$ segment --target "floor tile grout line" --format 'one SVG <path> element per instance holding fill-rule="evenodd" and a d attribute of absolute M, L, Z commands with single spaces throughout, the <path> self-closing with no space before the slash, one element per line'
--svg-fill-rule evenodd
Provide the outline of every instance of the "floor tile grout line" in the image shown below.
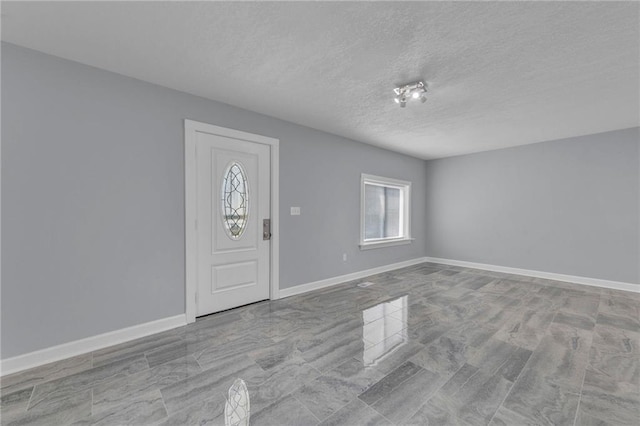
<path fill-rule="evenodd" d="M 397 425 L 398 424 L 392 421 L 383 414 L 379 412 L 376 408 L 366 403 L 364 404 L 368 406 L 368 407 L 372 409 L 384 419 L 388 421 L 389 423 L 393 425 Z M 363 400 L 362 402 L 364 402 Z"/>
<path fill-rule="evenodd" d="M 594 332 L 592 328 L 590 332 L 591 334 L 591 339 L 587 353 L 588 357 L 588 361 L 584 371 L 579 392 L 579 397 L 578 404 L 576 408 L 576 412 L 574 418 L 573 426 L 576 426 L 579 414 L 581 404 L 582 400 L 582 397 L 587 371 L 589 369 L 591 361 L 591 349 L 593 345 L 593 336 Z M 602 300 L 601 296 L 598 304 L 598 308 L 596 316 L 597 317 L 600 311 L 600 304 Z M 594 326 L 595 329 L 595 323 Z"/>
<path fill-rule="evenodd" d="M 289 395 L 293 398 L 308 412 L 317 420 L 317 424 L 319 424 L 324 420 L 320 420 L 302 401 L 300 401 L 298 397 L 292 393 L 292 394 Z"/>
<path fill-rule="evenodd" d="M 29 399 L 29 400 L 25 409 L 25 412 L 28 411 L 31 404 L 32 399 L 35 392 L 35 389 L 37 385 L 34 385 L 31 392 Z"/>
<path fill-rule="evenodd" d="M 398 368 L 400 368 L 400 367 L 408 362 L 410 362 L 414 365 L 418 367 L 417 371 L 412 374 L 399 383 L 388 391 L 390 393 L 392 392 L 403 384 L 408 380 L 417 374 L 422 370 L 427 370 L 422 367 L 410 361 L 406 361 L 406 362 L 402 364 Z M 368 390 L 376 384 L 383 380 L 390 374 L 397 369 L 397 368 L 396 368 L 386 375 L 381 379 L 369 388 Z M 376 400 L 370 404 L 364 401 L 361 401 L 368 405 L 371 406 L 379 401 L 383 398 L 381 397 Z M 367 391 L 363 392 L 357 396 L 359 398 L 361 394 L 367 393 L 365 392 Z"/>
<path fill-rule="evenodd" d="M 544 335 L 539 341 L 531 352 L 531 354 L 514 380 L 508 391 L 496 410 L 487 424 L 491 424 L 491 423 L 500 409 L 504 406 L 504 402 L 506 401 L 513 390 L 518 380 L 521 376 L 526 370 L 527 366 L 531 361 L 535 352 L 538 348 L 544 339 Z M 550 325 L 555 317 L 555 313 L 550 323 Z"/>
<path fill-rule="evenodd" d="M 161 400 L 166 413 L 166 414 L 165 418 L 160 421 L 162 421 L 167 420 L 169 417 L 169 411 L 166 405 L 166 403 L 164 399 L 164 396 L 159 388 L 158 387 L 158 391 L 161 397 Z M 158 423 L 157 421 L 156 423 Z"/>

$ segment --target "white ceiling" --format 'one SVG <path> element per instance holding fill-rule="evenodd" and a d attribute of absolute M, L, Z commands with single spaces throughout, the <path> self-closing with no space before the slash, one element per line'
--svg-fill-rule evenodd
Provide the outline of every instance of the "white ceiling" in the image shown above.
<path fill-rule="evenodd" d="M 290 121 L 423 158 L 444 157 L 640 125 L 640 3 L 574 2 L 389 3 L 371 2 L 346 3 L 82 2 L 2 2 L 2 39 L 12 43 Z M 400 108 L 392 101 L 394 85 L 424 78 L 430 86 L 429 101 Z"/>

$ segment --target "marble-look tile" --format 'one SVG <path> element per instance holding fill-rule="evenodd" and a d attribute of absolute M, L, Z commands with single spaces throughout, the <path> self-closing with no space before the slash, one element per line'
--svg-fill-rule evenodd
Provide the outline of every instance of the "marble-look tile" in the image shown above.
<path fill-rule="evenodd" d="M 157 422 L 167 418 L 167 414 L 160 391 L 155 390 L 150 392 L 136 395 L 124 401 L 118 407 L 111 407 L 106 410 L 98 410 L 94 407 L 92 415 L 88 418 L 78 422 L 74 425 L 89 425 L 102 426 L 126 424 L 145 425 L 157 424 Z"/>
<path fill-rule="evenodd" d="M 323 419 L 326 424 L 426 424 L 473 424 L 514 425 L 566 424 L 571 425 L 626 424 L 635 420 L 640 399 L 640 295 L 530 277 L 433 264 L 421 264 L 285 299 L 262 302 L 198 319 L 194 324 L 1 378 L 2 393 L 0 415 L 2 424 L 168 424 L 224 424 L 223 409 L 228 387 L 237 377 L 245 380 L 250 391 L 253 424 L 314 424 Z M 387 317 L 401 329 L 391 334 L 366 325 Z M 356 287 L 361 280 L 375 282 L 368 288 Z"/>
<path fill-rule="evenodd" d="M 306 384 L 295 393 L 296 398 L 311 411 L 318 420 L 324 420 L 351 401 L 357 398 L 358 393 L 357 391 L 358 387 L 352 385 L 348 382 L 334 377 L 322 376 Z"/>
<path fill-rule="evenodd" d="M 552 300 L 557 301 L 562 303 L 565 301 L 562 297 L 562 289 L 555 286 L 550 285 L 546 285 L 539 288 L 535 293 L 540 296 L 548 300 Z"/>
<path fill-rule="evenodd" d="M 30 425 L 61 425 L 70 424 L 81 419 L 86 418 L 91 415 L 91 390 L 84 390 L 78 392 L 66 395 L 65 398 L 49 398 L 41 400 L 35 407 L 31 408 L 24 412 L 18 412 L 5 416 L 3 413 L 2 420 L 2 424 L 7 426 Z"/>
<path fill-rule="evenodd" d="M 171 415 L 167 418 L 159 423 L 158 426 L 174 426 L 197 425 L 208 425 L 225 426 L 224 409 L 226 400 L 224 394 L 214 394 L 211 398 L 198 402 L 183 409 Z"/>
<path fill-rule="evenodd" d="M 610 422 L 591 416 L 587 414 L 579 407 L 575 422 L 575 426 L 615 426 L 615 423 Z"/>
<path fill-rule="evenodd" d="M 289 339 L 267 345 L 261 346 L 247 353 L 252 359 L 265 370 L 276 368 L 296 356 L 299 356 L 300 352 L 296 348 L 295 342 Z"/>
<path fill-rule="evenodd" d="M 517 378 L 532 354 L 532 351 L 495 339 L 490 339 L 483 345 L 474 351 L 470 357 L 468 363 L 491 374 L 498 374 L 510 382 L 514 382 Z"/>
<path fill-rule="evenodd" d="M 365 365 L 361 359 L 351 358 L 325 374 L 324 376 L 345 381 L 348 386 L 352 387 L 356 392 L 356 396 L 360 395 L 371 386 L 384 378 L 389 373 L 384 373 L 375 367 L 373 368 Z"/>
<path fill-rule="evenodd" d="M 425 346 L 430 344 L 438 339 L 447 332 L 453 329 L 454 325 L 447 322 L 435 324 L 424 323 L 426 324 L 419 324 L 413 327 L 409 327 L 408 331 L 408 335 L 410 339 Z"/>
<path fill-rule="evenodd" d="M 461 342 L 443 335 L 437 340 L 423 349 L 411 358 L 410 361 L 423 368 L 436 373 L 443 379 L 447 379 L 457 372 L 467 361 L 473 352 L 473 348 Z"/>
<path fill-rule="evenodd" d="M 614 327 L 636 332 L 640 329 L 640 320 L 636 317 L 629 316 L 624 313 L 620 314 L 604 313 L 602 312 L 598 314 L 596 322 L 599 325 Z"/>
<path fill-rule="evenodd" d="M 532 418 L 528 418 L 520 414 L 514 412 L 508 409 L 503 406 L 501 406 L 494 415 L 488 426 L 538 426 L 543 423 L 541 423 L 536 419 Z M 566 423 L 569 425 L 570 423 Z"/>
<path fill-rule="evenodd" d="M 274 343 L 271 339 L 265 336 L 253 334 L 242 334 L 239 338 L 229 341 L 213 345 L 196 355 L 196 359 L 204 371 L 209 368 L 229 361 L 239 356 L 263 346 L 270 345 Z"/>
<path fill-rule="evenodd" d="M 236 335 L 237 333 L 246 331 L 252 324 L 250 321 L 246 321 L 242 314 L 246 308 L 242 309 L 228 311 L 213 315 L 198 318 L 196 322 L 181 330 L 181 334 L 183 335 L 195 332 L 207 333 L 209 337 L 224 340 L 228 337 Z"/>
<path fill-rule="evenodd" d="M 191 354 L 190 348 L 187 342 L 181 340 L 175 343 L 163 346 L 145 353 L 150 368 L 152 368 L 171 361 L 185 357 Z"/>
<path fill-rule="evenodd" d="M 476 312 L 469 315 L 468 319 L 492 329 L 498 329 L 504 325 L 511 317 L 515 315 L 517 311 L 513 306 L 519 304 L 518 300 L 507 298 L 500 299 L 499 297 L 495 302 L 482 303 L 478 305 Z M 510 307 L 505 307 L 506 305 Z"/>
<path fill-rule="evenodd" d="M 319 424 L 323 426 L 352 426 L 356 425 L 363 426 L 391 426 L 392 423 L 362 401 L 356 398 Z"/>
<path fill-rule="evenodd" d="M 144 355 L 137 355 L 130 358 L 120 359 L 109 364 L 104 364 L 82 372 L 44 383 L 35 386 L 29 405 L 29 409 L 37 408 L 40 404 L 50 400 L 63 400 L 69 396 L 107 382 L 113 380 L 148 369 L 148 364 Z"/>
<path fill-rule="evenodd" d="M 354 339 L 361 339 L 363 323 L 362 314 L 356 317 L 352 315 L 339 316 L 325 322 L 318 326 L 304 332 L 295 339 L 297 349 L 303 353 L 327 342 L 331 340 L 340 340 L 346 335 L 350 336 Z"/>
<path fill-rule="evenodd" d="M 171 415 L 193 404 L 207 400 L 218 394 L 226 394 L 229 387 L 236 378 L 242 378 L 246 380 L 252 377 L 262 374 L 263 370 L 252 360 L 247 355 L 236 357 L 232 359 L 228 359 L 198 374 L 161 388 L 160 390 L 164 400 L 167 411 Z"/>
<path fill-rule="evenodd" d="M 389 394 L 392 390 L 403 382 L 423 369 L 411 362 L 407 362 L 391 372 L 373 385 L 365 392 L 359 395 L 359 398 L 364 402 L 371 405 Z"/>
<path fill-rule="evenodd" d="M 250 394 L 252 411 L 256 412 L 272 404 L 290 394 L 297 394 L 299 390 L 305 383 L 309 383 L 320 376 L 320 372 L 307 363 L 301 358 L 294 358 L 285 365 L 278 369 L 274 369 L 246 378 L 248 389 Z"/>
<path fill-rule="evenodd" d="M 364 350 L 364 343 L 361 337 L 355 340 L 353 335 L 347 334 L 343 336 L 336 336 L 325 341 L 302 353 L 302 357 L 313 367 L 322 372 L 328 371 L 344 360 L 353 357 L 361 357 Z"/>
<path fill-rule="evenodd" d="M 310 426 L 318 424 L 319 422 L 308 409 L 293 396 L 287 396 L 281 400 L 251 415 L 251 425 L 256 426 L 264 425 L 269 426 Z"/>
<path fill-rule="evenodd" d="M 201 373 L 201 369 L 193 356 L 188 356 L 181 359 L 171 361 L 150 369 L 146 370 L 98 385 L 93 388 L 93 403 L 94 411 L 106 411 L 122 405 L 122 402 L 130 399 L 139 394 L 146 394 L 151 392 L 178 382 Z"/>
<path fill-rule="evenodd" d="M 435 373 L 421 368 L 418 372 L 392 389 L 384 395 L 376 402 L 372 406 L 375 410 L 394 423 L 401 423 L 410 418 L 418 409 L 437 390 L 441 383 L 439 376 Z"/>
<path fill-rule="evenodd" d="M 587 330 L 592 330 L 595 325 L 595 320 L 586 315 L 578 314 L 562 311 L 558 311 L 554 317 L 553 321 L 554 323 L 563 324 L 582 329 Z"/>
<path fill-rule="evenodd" d="M 536 374 L 535 370 L 525 369 L 516 381 L 504 402 L 502 407 L 514 413 L 514 416 L 508 417 L 514 419 L 521 418 L 528 419 L 525 424 L 546 425 L 554 426 L 558 425 L 573 424 L 575 417 L 580 397 L 579 392 L 559 386 L 541 374 Z M 512 425 L 518 423 L 506 423 Z"/>
<path fill-rule="evenodd" d="M 467 345 L 478 347 L 482 345 L 497 332 L 498 329 L 484 325 L 479 324 L 474 321 L 469 321 L 447 332 L 447 336 L 462 342 Z"/>
<path fill-rule="evenodd" d="M 634 331 L 597 324 L 593 330 L 593 344 L 606 348 L 612 352 L 631 353 L 640 355 L 640 334 L 639 330 Z"/>
<path fill-rule="evenodd" d="M 400 320 L 405 321 L 409 325 L 414 325 L 422 323 L 429 320 L 431 316 L 435 314 L 441 308 L 431 305 L 419 301 L 410 304 L 407 309 L 403 309 L 397 310 L 389 314 L 391 316 Z"/>
<path fill-rule="evenodd" d="M 431 398 L 425 403 L 409 421 L 410 424 L 450 424 L 487 425 L 511 388 L 512 383 L 503 378 L 500 374 L 491 374 L 470 365 L 466 364 Z"/>
<path fill-rule="evenodd" d="M 640 386 L 640 354 L 629 352 L 612 351 L 609 347 L 592 344 L 590 351 L 589 364 L 590 369 L 607 377 L 618 382 L 626 382 Z"/>
<path fill-rule="evenodd" d="M 563 303 L 559 308 L 561 311 L 578 315 L 578 316 L 590 318 L 593 322 L 596 319 L 601 298 L 599 294 L 585 294 L 580 296 L 570 296 L 565 298 Z"/>
<path fill-rule="evenodd" d="M 554 312 L 546 311 L 537 311 L 528 309 L 520 312 L 513 316 L 495 333 L 494 337 L 517 346 L 527 349 L 534 350 L 544 335 L 554 316 Z"/>
<path fill-rule="evenodd" d="M 51 363 L 13 374 L 0 377 L 0 384 L 3 393 L 10 393 L 27 388 L 32 387 L 37 384 L 53 380 L 84 371 L 92 368 L 92 354 L 89 353 Z"/>
<path fill-rule="evenodd" d="M 494 280 L 489 283 L 478 290 L 481 293 L 493 293 L 508 297 L 521 299 L 525 297 L 529 291 L 528 284 L 523 282 L 506 279 L 500 279 L 498 280 Z"/>
<path fill-rule="evenodd" d="M 576 393 L 580 391 L 585 370 L 588 365 L 591 342 L 591 335 L 588 331 L 560 324 L 552 324 L 546 335 L 532 354 L 522 374 L 534 375 L 546 378 L 549 382 Z"/>
<path fill-rule="evenodd" d="M 9 416 L 16 413 L 24 412 L 27 410 L 29 401 L 33 391 L 33 386 L 28 388 L 9 393 L 2 391 L 0 401 L 0 412 L 2 416 Z"/>
<path fill-rule="evenodd" d="M 640 402 L 638 398 L 640 387 L 637 383 L 633 384 L 627 382 L 615 380 L 608 376 L 601 373 L 588 369 L 586 372 L 580 403 L 580 411 L 584 415 L 603 420 L 619 425 L 637 425 L 640 418 Z"/>
<path fill-rule="evenodd" d="M 492 277 L 473 275 L 467 275 L 465 276 L 457 276 L 456 281 L 459 286 L 469 289 L 474 290 L 478 290 L 488 284 L 494 280 Z"/>
<path fill-rule="evenodd" d="M 120 360 L 127 359 L 141 355 L 148 351 L 176 343 L 181 341 L 179 335 L 172 331 L 145 337 L 93 352 L 93 366 L 98 367 L 106 364 L 110 364 Z"/>
<path fill-rule="evenodd" d="M 640 315 L 640 298 L 634 298 L 627 295 L 623 296 L 611 295 L 607 294 L 600 297 L 599 312 L 606 314 L 619 315 L 631 318 L 638 318 Z"/>
<path fill-rule="evenodd" d="M 325 375 L 305 384 L 300 390 L 295 393 L 297 399 L 305 405 L 321 421 L 331 415 L 365 391 L 372 385 L 382 379 L 384 375 L 375 369 L 365 367 L 362 361 L 352 358 Z"/>
<path fill-rule="evenodd" d="M 387 339 L 393 335 L 402 332 L 407 326 L 406 322 L 400 319 L 395 318 L 391 316 L 385 316 L 369 323 L 363 325 L 362 338 L 365 342 L 371 345 L 375 345 Z"/>
<path fill-rule="evenodd" d="M 557 299 L 552 299 L 542 296 L 535 292 L 530 292 L 522 301 L 521 306 L 525 309 L 536 311 L 546 311 L 557 310 L 560 303 L 558 303 Z"/>
<path fill-rule="evenodd" d="M 443 270 L 439 270 L 437 273 L 437 275 L 445 277 L 450 277 L 456 275 L 460 273 L 460 271 L 450 270 L 445 269 Z"/>

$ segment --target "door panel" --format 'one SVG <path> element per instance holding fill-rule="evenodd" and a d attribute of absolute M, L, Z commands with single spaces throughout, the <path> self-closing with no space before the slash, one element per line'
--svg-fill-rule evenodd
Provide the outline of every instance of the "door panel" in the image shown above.
<path fill-rule="evenodd" d="M 270 216 L 270 146 L 262 144 L 198 132 L 196 141 L 197 193 L 198 289 L 196 315 L 204 315 L 269 298 L 269 281 L 270 241 L 262 239 L 262 221 Z"/>

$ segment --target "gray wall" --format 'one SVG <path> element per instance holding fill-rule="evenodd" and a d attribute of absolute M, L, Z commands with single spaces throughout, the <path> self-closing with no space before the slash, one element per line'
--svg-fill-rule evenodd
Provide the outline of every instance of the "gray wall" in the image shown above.
<path fill-rule="evenodd" d="M 633 283 L 640 283 L 640 213 L 639 209 L 640 185 L 640 136 L 638 128 L 629 129 L 535 144 L 427 162 L 427 193 L 426 236 L 428 256 Z"/>
<path fill-rule="evenodd" d="M 423 256 L 425 223 L 414 219 L 413 232 L 417 240 L 411 245 L 364 251 L 358 250 L 360 172 L 413 181 L 413 218 L 425 216 L 425 170 L 423 161 L 251 112 L 7 44 L 2 45 L 2 281 L 1 315 L 2 359 L 8 357 L 145 322 L 184 313 L 184 239 L 183 118 L 187 118 L 277 138 L 281 141 L 280 199 L 281 219 L 281 289 L 317 280 Z M 290 206 L 301 206 L 302 216 L 288 216 Z M 348 262 L 342 263 L 342 253 L 348 253 Z"/>

